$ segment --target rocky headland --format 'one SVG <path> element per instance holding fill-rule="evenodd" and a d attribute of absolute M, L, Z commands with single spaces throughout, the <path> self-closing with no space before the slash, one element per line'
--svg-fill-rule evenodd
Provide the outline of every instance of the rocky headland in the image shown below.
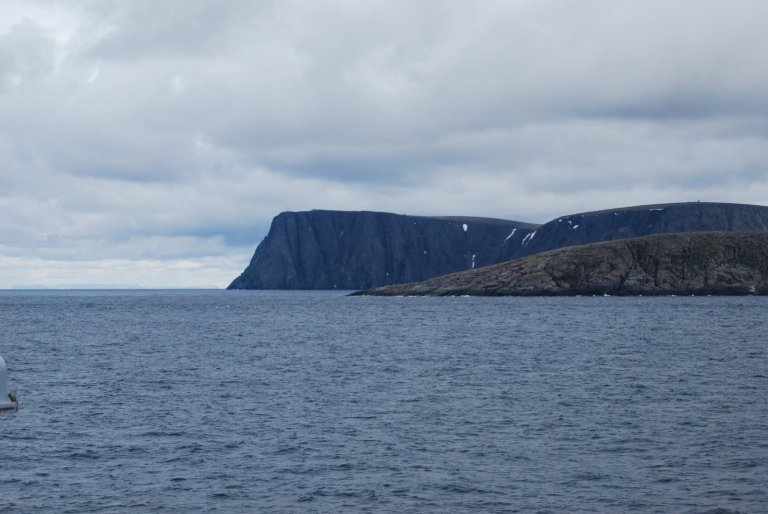
<path fill-rule="evenodd" d="M 520 243 L 520 248 L 510 248 L 509 260 L 556 248 L 656 234 L 709 231 L 745 231 L 768 232 L 768 207 L 744 204 L 701 202 L 635 206 L 602 210 L 558 217 L 541 226 L 528 236 L 528 240 Z"/>
<path fill-rule="evenodd" d="M 421 281 L 441 275 L 479 268 L 559 248 L 657 234 L 705 231 L 739 231 L 768 232 L 768 207 L 725 203 L 690 202 L 684 203 L 628 207 L 561 216 L 541 225 L 516 221 L 484 218 L 411 216 L 377 212 L 324 211 L 284 212 L 274 218 L 267 236 L 258 246 L 248 267 L 230 284 L 229 289 L 368 289 L 400 283 Z"/>
<path fill-rule="evenodd" d="M 561 248 L 487 267 L 443 276 L 417 283 L 395 285 L 356 293 L 360 295 L 387 296 L 544 296 L 611 295 L 725 295 L 768 294 L 768 233 L 742 232 L 690 232 L 647 236 Z"/>
<path fill-rule="evenodd" d="M 243 273 L 230 284 L 229 289 L 360 289 L 398 283 L 422 280 L 439 275 L 486 265 L 506 260 L 504 243 L 510 234 L 527 234 L 536 229 L 538 225 L 515 221 L 472 217 L 427 217 L 363 211 L 359 212 L 314 210 L 302 212 L 284 212 L 274 218 L 267 236 L 258 246 L 250 263 Z"/>

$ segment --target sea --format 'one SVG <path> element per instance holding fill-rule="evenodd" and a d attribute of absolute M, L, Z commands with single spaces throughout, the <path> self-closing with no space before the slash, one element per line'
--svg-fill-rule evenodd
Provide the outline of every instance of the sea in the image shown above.
<path fill-rule="evenodd" d="M 0 291 L 0 354 L 7 362 L 10 387 L 18 391 L 20 410 L 0 415 L 0 513 L 172 512 L 273 513 L 379 512 L 415 513 L 512 512 L 553 513 L 565 512 L 768 513 L 768 297 L 381 298 L 348 296 L 342 291 L 234 291 L 216 290 Z"/>

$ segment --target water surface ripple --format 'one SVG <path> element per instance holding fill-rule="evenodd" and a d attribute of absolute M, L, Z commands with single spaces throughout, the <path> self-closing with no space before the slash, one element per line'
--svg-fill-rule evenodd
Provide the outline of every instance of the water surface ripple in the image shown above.
<path fill-rule="evenodd" d="M 17 413 L 0 416 L 0 512 L 703 512 L 717 508 L 743 512 L 768 512 L 768 366 L 766 313 L 768 298 L 378 298 L 348 297 L 336 292 L 177 291 L 0 291 L 1 353 L 8 363 L 11 385 L 18 388 L 23 408 Z"/>

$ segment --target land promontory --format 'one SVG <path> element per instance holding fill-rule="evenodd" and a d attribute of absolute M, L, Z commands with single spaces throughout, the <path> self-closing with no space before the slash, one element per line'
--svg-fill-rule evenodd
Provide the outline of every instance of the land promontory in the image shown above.
<path fill-rule="evenodd" d="M 724 295 L 768 294 L 768 233 L 742 232 L 688 232 L 656 235 L 561 248 L 482 268 L 447 275 L 416 283 L 396 285 L 355 293 L 378 296 L 458 296 L 463 295 L 496 296 L 641 295 Z"/>
<path fill-rule="evenodd" d="M 444 217 L 414 216 L 364 211 L 333 211 L 319 210 L 281 213 L 274 218 L 267 235 L 257 247 L 248 267 L 229 285 L 229 289 L 368 289 L 407 282 L 413 282 L 508 261 L 558 248 L 657 234 L 708 231 L 737 231 L 768 232 L 768 207 L 727 203 L 690 202 L 626 207 L 560 216 L 542 225 L 524 222 L 498 219 L 454 216 Z"/>
<path fill-rule="evenodd" d="M 229 289 L 360 289 L 405 282 L 422 280 L 439 275 L 486 265 L 506 260 L 506 242 L 521 237 L 536 229 L 538 225 L 507 220 L 471 217 L 428 217 L 364 211 L 314 211 L 284 212 L 274 218 L 267 236 L 258 246 L 250 263 L 243 273 L 230 284 Z"/>

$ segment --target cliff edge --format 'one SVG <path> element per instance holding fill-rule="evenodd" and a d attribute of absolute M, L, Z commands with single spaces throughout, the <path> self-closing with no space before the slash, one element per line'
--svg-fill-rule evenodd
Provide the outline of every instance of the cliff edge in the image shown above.
<path fill-rule="evenodd" d="M 505 260 L 505 242 L 511 233 L 528 234 L 539 225 L 499 219 L 467 217 L 427 217 L 363 211 L 359 212 L 314 210 L 301 212 L 284 212 L 274 218 L 267 236 L 258 246 L 250 263 L 243 273 L 230 284 L 229 289 L 360 289 L 398 283 L 422 280 L 439 275 L 491 264 Z"/>
<path fill-rule="evenodd" d="M 768 232 L 768 207 L 756 205 L 706 202 L 679 203 L 633 206 L 561 216 L 546 223 L 530 234 L 526 241 L 521 241 L 518 248 L 510 248 L 509 260 L 557 248 L 611 240 L 632 238 L 655 234 L 707 231 L 745 231 Z"/>
<path fill-rule="evenodd" d="M 258 246 L 246 270 L 229 285 L 229 289 L 369 289 L 387 285 L 425 280 L 434 277 L 507 261 L 557 248 L 657 234 L 702 231 L 743 231 L 768 232 L 768 207 L 726 203 L 691 202 L 683 203 L 627 207 L 562 216 L 541 225 L 516 221 L 467 217 L 425 217 L 376 212 L 324 211 L 284 212 L 274 218 L 268 234 Z"/>

